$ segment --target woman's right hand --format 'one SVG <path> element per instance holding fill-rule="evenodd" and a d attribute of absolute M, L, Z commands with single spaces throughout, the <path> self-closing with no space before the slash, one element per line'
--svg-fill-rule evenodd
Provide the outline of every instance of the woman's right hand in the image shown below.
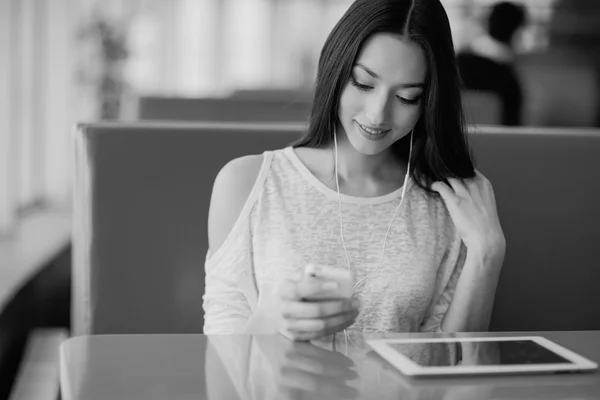
<path fill-rule="evenodd" d="M 326 280 L 298 279 L 289 279 L 284 281 L 280 287 L 279 294 L 281 302 L 281 318 L 282 322 L 281 333 L 293 340 L 306 341 L 318 339 L 343 330 L 354 323 L 359 313 L 359 306 L 358 301 L 351 298 L 336 298 L 318 299 L 335 290 L 335 281 Z"/>

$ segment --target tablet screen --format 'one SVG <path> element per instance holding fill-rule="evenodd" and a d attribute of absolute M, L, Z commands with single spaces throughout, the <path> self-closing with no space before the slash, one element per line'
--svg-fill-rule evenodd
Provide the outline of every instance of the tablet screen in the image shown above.
<path fill-rule="evenodd" d="M 459 365 L 524 365 L 547 364 L 572 364 L 571 361 L 561 356 L 532 340 L 500 340 L 498 341 L 470 341 L 436 342 L 392 343 L 387 343 L 391 348 L 399 352 L 417 364 L 424 367 L 435 367 Z"/>

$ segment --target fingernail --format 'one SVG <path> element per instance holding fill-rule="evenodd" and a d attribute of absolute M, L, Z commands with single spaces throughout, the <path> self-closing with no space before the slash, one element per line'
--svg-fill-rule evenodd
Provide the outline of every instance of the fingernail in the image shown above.
<path fill-rule="evenodd" d="M 321 287 L 324 290 L 333 290 L 337 289 L 338 285 L 338 283 L 336 282 L 330 281 L 322 284 Z"/>
<path fill-rule="evenodd" d="M 309 275 L 313 277 L 318 277 L 320 273 L 320 268 L 318 265 L 311 263 L 310 263 L 306 265 L 305 270 L 305 274 Z"/>

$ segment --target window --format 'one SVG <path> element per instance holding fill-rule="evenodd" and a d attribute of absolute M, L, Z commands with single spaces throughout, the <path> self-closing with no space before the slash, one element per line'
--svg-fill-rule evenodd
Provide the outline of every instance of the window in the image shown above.
<path fill-rule="evenodd" d="M 70 199 L 69 184 L 70 172 L 70 128 L 78 118 L 76 104 L 73 100 L 74 72 L 71 67 L 74 35 L 71 16 L 72 5 L 70 0 L 54 0 L 51 5 L 44 1 L 30 0 L 12 0 L 0 2 L 0 123 L 0 235 L 12 233 L 19 218 L 40 207 L 54 206 L 67 207 Z"/>

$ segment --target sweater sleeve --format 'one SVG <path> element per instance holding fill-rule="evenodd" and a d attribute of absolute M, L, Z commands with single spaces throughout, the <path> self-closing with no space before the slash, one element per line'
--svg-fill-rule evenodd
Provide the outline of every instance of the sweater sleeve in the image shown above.
<path fill-rule="evenodd" d="M 210 249 L 207 253 L 205 265 L 205 292 L 203 296 L 204 322 L 204 334 L 235 334 L 244 333 L 245 327 L 252 313 L 251 307 L 253 287 L 249 282 L 253 282 L 253 266 L 251 244 L 251 238 L 248 217 L 236 224 L 231 233 L 219 249 L 211 256 Z"/>
<path fill-rule="evenodd" d="M 272 152 L 265 151 L 263 161 L 259 175 L 243 208 L 231 231 L 219 248 L 211 254 L 211 249 L 207 251 L 205 262 L 205 292 L 203 296 L 204 324 L 203 332 L 208 335 L 253 333 L 257 331 L 256 327 L 262 317 L 263 312 L 257 312 L 258 292 L 254 272 L 254 268 L 252 224 L 252 213 L 255 208 L 255 204 L 264 184 L 272 158 Z"/>
<path fill-rule="evenodd" d="M 456 286 L 465 262 L 467 249 L 462 241 L 458 238 L 443 256 L 437 278 L 436 289 L 431 303 L 426 313 L 420 329 L 421 332 L 441 332 L 441 324 L 452 300 Z"/>

